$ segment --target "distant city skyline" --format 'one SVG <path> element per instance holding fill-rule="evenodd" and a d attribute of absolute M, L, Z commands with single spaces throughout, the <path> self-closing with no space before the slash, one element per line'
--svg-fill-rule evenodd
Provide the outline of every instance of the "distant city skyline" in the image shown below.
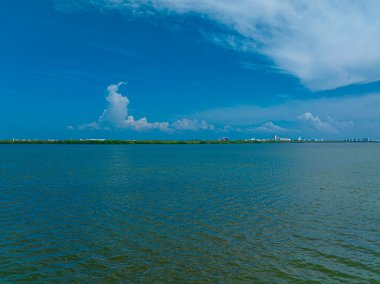
<path fill-rule="evenodd" d="M 380 8 L 379 1 L 279 1 L 239 0 L 235 1 L 189 0 L 159 0 L 155 1 L 115 0 L 46 0 L 18 3 L 7 0 L 0 12 L 2 36 L 0 74 L 0 139 L 218 139 L 222 137 L 241 139 L 274 137 L 332 139 L 380 139 L 380 38 L 378 34 L 380 19 L 377 14 Z"/>

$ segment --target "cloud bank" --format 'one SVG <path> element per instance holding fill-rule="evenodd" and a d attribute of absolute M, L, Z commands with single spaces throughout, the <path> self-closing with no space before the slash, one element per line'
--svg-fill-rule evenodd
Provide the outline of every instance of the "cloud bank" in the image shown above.
<path fill-rule="evenodd" d="M 137 118 L 129 114 L 129 99 L 121 94 L 119 88 L 125 83 L 121 82 L 107 87 L 107 94 L 105 98 L 108 104 L 97 120 L 90 123 L 77 126 L 68 126 L 68 130 L 100 130 L 123 129 L 138 131 L 159 131 L 167 133 L 175 133 L 203 131 L 211 131 L 218 135 L 225 133 L 246 133 L 246 135 L 255 134 L 265 136 L 277 134 L 282 135 L 296 136 L 301 135 L 306 136 L 310 135 L 329 138 L 346 137 L 352 137 L 352 135 L 362 135 L 377 138 L 380 134 L 380 123 L 379 119 L 380 99 L 380 94 L 370 94 L 359 96 L 349 96 L 337 98 L 325 98 L 302 100 L 291 100 L 269 106 L 250 105 L 211 109 L 203 112 L 189 114 L 187 118 L 179 119 L 173 122 L 159 121 L 152 122 L 145 117 Z"/>
<path fill-rule="evenodd" d="M 83 130 L 88 129 L 106 130 L 111 129 L 128 129 L 138 131 L 142 131 L 157 130 L 170 133 L 177 131 L 187 131 L 210 130 L 215 130 L 215 126 L 210 124 L 203 120 L 191 119 L 183 118 L 172 123 L 164 122 L 149 122 L 147 118 L 145 117 L 137 119 L 128 113 L 129 99 L 121 94 L 119 91 L 120 86 L 124 84 L 124 82 L 120 82 L 117 84 L 112 84 L 107 87 L 107 95 L 105 99 L 108 103 L 107 107 L 99 117 L 97 121 L 78 126 L 77 129 Z M 69 130 L 74 127 L 69 126 Z"/>
<path fill-rule="evenodd" d="M 347 121 L 360 122 L 379 122 L 380 118 L 379 110 L 380 108 L 380 94 L 374 93 L 358 96 L 330 97 L 300 100 L 288 100 L 267 106 L 253 105 L 239 105 L 228 107 L 216 108 L 201 112 L 194 113 L 193 115 L 201 119 L 203 119 L 211 123 L 218 123 L 234 125 L 252 125 L 259 124 L 270 121 L 274 122 L 279 121 L 294 121 L 295 119 L 299 121 L 298 117 L 305 113 L 311 113 L 326 121 L 332 118 L 341 122 Z"/>
<path fill-rule="evenodd" d="M 220 108 L 216 108 L 201 112 L 194 113 L 193 115 L 214 124 L 226 124 L 243 129 L 248 129 L 270 133 L 271 129 L 276 129 L 276 126 L 286 129 L 286 133 L 293 135 L 310 135 L 318 134 L 336 138 L 358 136 L 377 138 L 380 137 L 380 94 L 374 93 L 358 96 L 330 97 L 300 100 L 290 100 L 267 106 L 253 105 L 242 105 Z M 281 134 L 281 129 L 275 130 L 274 131 Z M 258 125 L 253 128 L 252 125 Z"/>
<path fill-rule="evenodd" d="M 83 4 L 100 7 L 103 11 L 113 8 L 129 15 L 149 15 L 159 14 L 172 15 L 185 14 L 198 15 L 221 25 L 226 28 L 224 34 L 209 34 L 210 40 L 223 43 L 238 50 L 246 52 L 256 52 L 266 56 L 271 59 L 278 70 L 292 75 L 300 79 L 301 83 L 313 90 L 326 90 L 357 83 L 366 83 L 380 80 L 380 37 L 378 32 L 380 28 L 380 18 L 378 14 L 380 7 L 380 1 L 374 0 L 351 1 L 347 0 L 329 0 L 311 1 L 289 0 L 142 0 L 81 0 Z M 79 7 L 78 1 L 74 1 L 75 5 L 68 5 L 66 0 L 66 9 Z"/>

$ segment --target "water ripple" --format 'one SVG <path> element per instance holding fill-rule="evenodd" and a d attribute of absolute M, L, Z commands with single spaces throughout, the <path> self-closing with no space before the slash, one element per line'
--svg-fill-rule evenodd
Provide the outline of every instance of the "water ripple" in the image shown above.
<path fill-rule="evenodd" d="M 301 283 L 308 281 L 331 283 L 380 283 L 380 206 L 380 176 L 377 169 L 380 162 L 380 147 L 376 144 L 359 144 L 183 145 L 0 145 L 0 275 L 1 282 L 29 282 L 102 283 L 106 282 L 155 283 L 218 283 L 222 282 Z"/>

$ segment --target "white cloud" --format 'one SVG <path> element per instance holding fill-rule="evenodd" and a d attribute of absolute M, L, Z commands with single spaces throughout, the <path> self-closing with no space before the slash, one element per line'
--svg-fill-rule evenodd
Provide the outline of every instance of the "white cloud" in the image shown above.
<path fill-rule="evenodd" d="M 121 85 L 126 84 L 123 82 L 107 86 L 107 92 L 106 101 L 108 102 L 108 106 L 99 117 L 97 121 L 86 124 L 80 125 L 76 128 L 80 130 L 91 129 L 100 130 L 98 129 L 107 130 L 112 128 L 129 129 L 137 131 L 158 130 L 165 132 L 184 131 L 213 130 L 215 130 L 215 126 L 210 124 L 203 120 L 191 119 L 183 118 L 185 119 L 178 120 L 172 123 L 164 122 L 149 122 L 147 118 L 145 117 L 136 120 L 133 115 L 129 115 L 128 111 L 129 99 L 118 92 Z M 70 125 L 67 129 L 74 129 L 74 127 Z"/>
<path fill-rule="evenodd" d="M 120 81 L 120 83 L 108 86 L 107 88 L 108 94 L 106 97 L 106 101 L 108 102 L 108 107 L 104 110 L 102 114 L 99 118 L 97 122 L 92 122 L 88 124 L 80 125 L 77 129 L 106 129 L 111 127 L 114 128 L 130 129 L 140 131 L 157 129 L 163 131 L 170 131 L 169 127 L 169 123 L 165 122 L 148 122 L 147 118 L 144 117 L 139 119 L 136 119 L 132 116 L 128 114 L 128 109 L 129 101 L 127 97 L 119 93 L 119 87 L 125 83 Z"/>
<path fill-rule="evenodd" d="M 327 117 L 325 121 L 323 121 L 317 116 L 316 116 L 309 112 L 306 112 L 298 116 L 298 120 L 305 122 L 308 126 L 310 126 L 315 130 L 327 133 L 338 133 L 342 130 L 344 130 L 348 128 L 352 128 L 355 124 L 351 121 L 337 121 L 330 117 Z"/>
<path fill-rule="evenodd" d="M 158 130 L 168 133 L 191 131 L 212 131 L 217 133 L 228 132 L 236 132 L 245 133 L 254 132 L 264 134 L 286 134 L 290 135 L 325 134 L 329 137 L 347 137 L 356 134 L 374 137 L 380 135 L 380 119 L 379 115 L 380 103 L 380 94 L 369 94 L 361 96 L 351 96 L 336 98 L 324 98 L 304 100 L 291 100 L 275 105 L 263 107 L 255 105 L 240 106 L 225 108 L 213 109 L 203 112 L 188 115 L 195 118 L 185 118 L 172 122 L 151 122 L 145 117 L 137 119 L 128 113 L 129 99 L 118 91 L 123 82 L 117 84 L 108 86 L 106 99 L 108 106 L 99 117 L 97 121 L 75 127 L 71 125 L 66 128 L 70 130 L 76 129 L 81 130 L 91 129 L 96 130 L 127 129 L 138 131 Z"/>
<path fill-rule="evenodd" d="M 345 0 L 328 0 L 312 1 L 290 0 L 152 0 L 82 0 L 82 3 L 100 6 L 101 8 L 116 9 L 138 15 L 145 14 L 150 15 L 154 13 L 175 14 L 196 14 L 216 22 L 228 28 L 225 35 L 210 35 L 211 41 L 221 41 L 236 49 L 246 52 L 258 52 L 270 58 L 278 69 L 299 78 L 304 85 L 313 90 L 322 90 L 331 89 L 355 83 L 365 83 L 380 80 L 380 37 L 378 31 L 380 27 L 380 18 L 378 14 L 380 7 L 380 1 L 374 0 L 351 1 Z M 72 6 L 64 5 L 72 9 L 79 6 L 78 1 L 74 1 Z"/>
<path fill-rule="evenodd" d="M 249 131 L 267 133 L 277 133 L 277 134 L 286 132 L 288 130 L 284 128 L 274 124 L 273 122 L 265 122 L 267 123 L 263 123 L 263 124 L 256 127 L 246 129 Z"/>
<path fill-rule="evenodd" d="M 370 94 L 359 96 L 350 96 L 335 98 L 325 98 L 302 100 L 291 100 L 278 104 L 264 107 L 255 105 L 238 106 L 226 108 L 218 108 L 188 115 L 193 119 L 185 118 L 172 122 L 151 122 L 145 117 L 137 119 L 128 113 L 129 99 L 120 93 L 118 88 L 125 83 L 120 83 L 108 86 L 106 99 L 108 106 L 96 121 L 74 127 L 79 130 L 91 129 L 95 130 L 128 129 L 138 131 L 158 130 L 169 133 L 189 131 L 240 132 L 255 132 L 265 134 L 274 133 L 279 134 L 285 132 L 289 134 L 313 132 L 325 133 L 331 135 L 336 135 L 354 133 L 370 133 L 380 135 L 380 119 L 379 115 L 380 103 L 380 94 Z M 284 126 L 278 126 L 279 121 Z M 67 126 L 72 130 L 74 126 Z"/>
<path fill-rule="evenodd" d="M 296 134 L 297 132 L 303 136 L 308 133 L 310 134 L 318 132 L 327 134 L 331 137 L 346 137 L 354 135 L 361 136 L 380 137 L 380 117 L 379 113 L 380 105 L 380 94 L 366 94 L 368 95 L 337 97 L 321 98 L 302 100 L 290 100 L 268 106 L 250 105 L 241 105 L 229 107 L 211 109 L 206 111 L 195 113 L 192 116 L 205 120 L 213 124 L 219 125 L 227 124 L 234 128 L 238 127 L 243 130 L 246 129 L 254 129 L 253 125 L 265 125 L 265 123 L 271 122 L 275 125 L 279 124 L 286 129 L 288 134 Z"/>
<path fill-rule="evenodd" d="M 301 114 L 307 112 L 316 113 L 322 118 L 333 117 L 340 121 L 380 121 L 379 111 L 380 107 L 380 94 L 366 94 L 368 95 L 321 98 L 302 100 L 290 100 L 268 106 L 250 105 L 241 105 L 222 108 L 217 108 L 192 114 L 200 119 L 204 119 L 210 123 L 214 123 L 229 124 L 233 126 L 238 125 L 245 125 L 260 124 L 269 121 L 280 121 L 284 120 L 289 121 L 293 120 Z"/>
<path fill-rule="evenodd" d="M 333 123 L 325 121 L 322 121 L 318 116 L 314 116 L 313 114 L 309 112 L 306 112 L 299 116 L 298 115 L 298 119 L 302 121 L 308 122 L 314 129 L 324 132 L 332 133 L 336 133 L 338 132 L 337 128 L 334 127 Z"/>

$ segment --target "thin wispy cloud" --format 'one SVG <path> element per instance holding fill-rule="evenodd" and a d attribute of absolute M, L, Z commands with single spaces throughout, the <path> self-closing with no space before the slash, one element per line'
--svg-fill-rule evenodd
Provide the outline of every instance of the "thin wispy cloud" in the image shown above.
<path fill-rule="evenodd" d="M 350 96 L 327 98 L 320 98 L 300 100 L 291 100 L 266 106 L 254 105 L 240 105 L 228 107 L 211 109 L 206 111 L 194 113 L 193 115 L 214 124 L 229 124 L 232 128 L 247 129 L 270 133 L 272 128 L 275 132 L 281 133 L 281 129 L 275 130 L 277 126 L 286 129 L 286 133 L 300 134 L 315 133 L 327 134 L 336 137 L 338 137 L 333 135 L 370 135 L 376 132 L 379 125 L 380 94 L 369 94 L 358 96 Z"/>
<path fill-rule="evenodd" d="M 175 15 L 198 15 L 226 27 L 226 33 L 219 34 L 210 33 L 210 40 L 215 42 L 224 43 L 232 48 L 245 52 L 256 52 L 264 55 L 271 59 L 279 71 L 288 73 L 298 78 L 304 85 L 313 90 L 326 90 L 357 83 L 366 83 L 380 80 L 380 37 L 378 31 L 380 27 L 380 18 L 378 14 L 380 7 L 380 2 L 374 0 L 352 1 L 345 0 L 335 1 L 324 0 L 318 1 L 284 0 L 239 0 L 233 1 L 225 0 L 83 0 L 70 6 L 66 0 L 64 6 L 61 1 L 57 1 L 59 9 L 83 9 L 83 5 L 100 7 L 104 11 L 108 9 L 115 9 L 130 15 L 152 15 L 156 14 Z"/>
<path fill-rule="evenodd" d="M 250 131 L 258 133 L 259 133 L 278 134 L 287 132 L 288 131 L 287 129 L 275 124 L 274 123 L 270 121 L 271 122 L 267 122 L 260 125 L 252 128 L 248 128 L 247 131 Z"/>
<path fill-rule="evenodd" d="M 380 98 L 380 94 L 368 94 L 359 96 L 350 96 L 327 98 L 320 98 L 300 100 L 291 100 L 266 106 L 254 105 L 239 105 L 228 107 L 210 109 L 206 111 L 198 112 L 194 113 L 194 116 L 205 120 L 211 123 L 221 123 L 235 125 L 250 125 L 263 123 L 269 121 L 292 120 L 296 118 L 303 113 L 308 112 L 315 114 L 322 118 L 332 117 L 341 121 L 379 121 Z"/>
<path fill-rule="evenodd" d="M 199 121 L 196 119 L 188 119 L 184 118 L 186 119 L 181 119 L 176 121 L 171 124 L 171 128 L 175 130 L 188 130 L 192 131 L 205 130 L 216 130 L 215 126 L 207 123 L 207 122 L 203 120 Z"/>

